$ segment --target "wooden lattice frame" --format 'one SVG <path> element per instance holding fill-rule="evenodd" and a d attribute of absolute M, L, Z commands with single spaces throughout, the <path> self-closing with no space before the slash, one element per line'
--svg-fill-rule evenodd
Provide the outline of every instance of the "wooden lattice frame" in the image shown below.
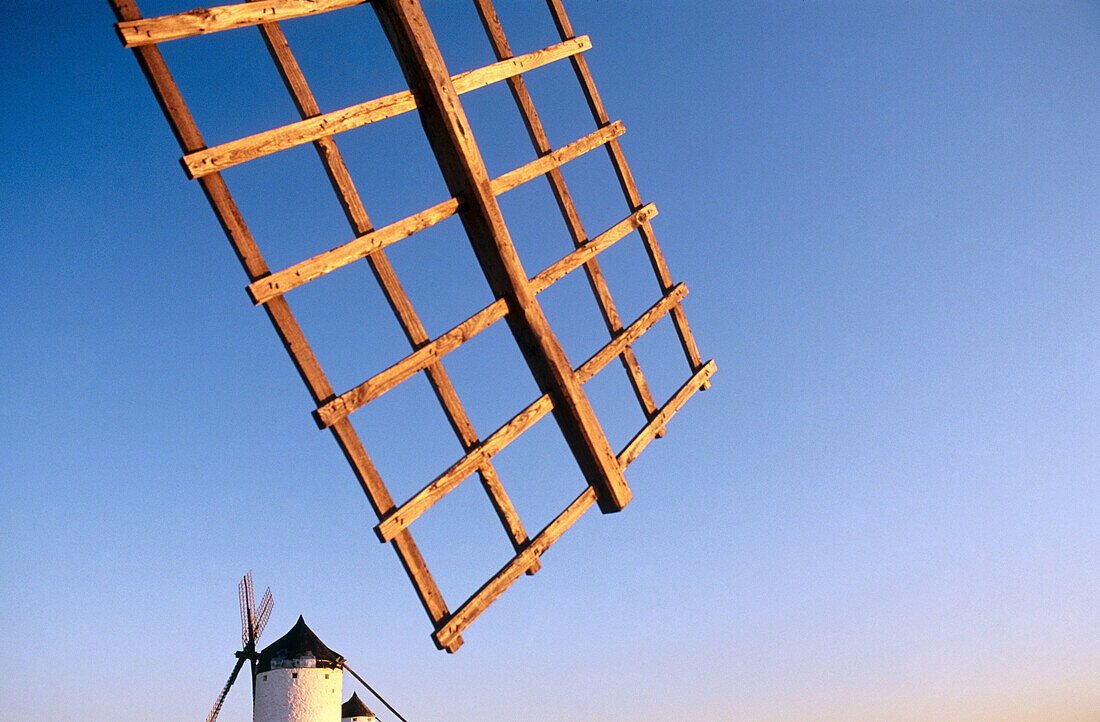
<path fill-rule="evenodd" d="M 248 293 L 256 305 L 263 305 L 315 402 L 317 423 L 333 433 L 379 518 L 377 536 L 393 546 L 433 624 L 435 645 L 452 652 L 462 644 L 461 632 L 516 579 L 539 568 L 539 556 L 595 502 L 605 513 L 620 510 L 632 497 L 622 473 L 695 391 L 707 387 L 715 365 L 701 360 L 681 305 L 687 287 L 673 282 L 650 225 L 656 207 L 643 204 L 617 139 L 624 126 L 610 121 L 581 52 L 592 47 L 587 36 L 576 37 L 560 0 L 546 0 L 562 42 L 534 53 L 513 56 L 491 0 L 473 0 L 499 62 L 451 77 L 417 0 L 376 0 L 372 3 L 411 89 L 327 114 L 321 112 L 277 22 L 360 4 L 365 0 L 259 0 L 145 20 L 132 0 L 112 0 L 119 36 L 134 52 L 183 150 L 187 177 L 198 179 L 249 278 Z M 256 24 L 303 120 L 208 149 L 156 45 L 160 42 Z M 279 271 L 271 273 L 218 171 L 254 158 L 309 142 L 313 142 L 356 237 L 350 242 Z M 361 258 L 369 263 L 413 349 L 411 354 L 346 393 L 335 394 L 282 295 L 296 287 Z M 402 505 L 396 505 L 347 417 L 350 413 L 423 370 L 466 454 Z M 453 198 L 381 229 L 373 226 L 334 141 L 334 134 L 416 109 Z M 408 530 L 409 524 L 475 471 L 516 550 L 515 557 L 456 609 L 450 612 Z M 437 338 L 430 338 L 396 277 L 383 248 L 454 215 L 458 214 L 497 301 Z M 440 361 L 441 357 L 502 318 L 509 326 L 543 395 L 486 438 L 477 435 Z M 589 486 L 536 536 L 529 538 L 493 466 L 492 457 L 549 412 L 553 414 Z M 542 174 L 547 177 L 576 249 L 531 279 L 523 272 L 495 197 Z M 488 176 L 459 99 L 458 94 L 502 80 L 507 82 L 539 158 L 493 180 Z M 534 297 L 576 268 L 583 267 L 612 340 L 578 368 L 573 369 Z M 572 64 L 598 130 L 561 148 L 552 149 L 520 73 L 565 58 Z M 559 168 L 562 164 L 600 146 L 605 146 L 631 212 L 624 220 L 592 239 L 587 236 Z M 638 230 L 664 297 L 624 328 L 597 261 L 597 254 L 633 231 Z M 618 356 L 648 421 L 620 453 L 614 455 L 581 386 Z M 689 378 L 663 406 L 657 406 L 630 345 L 663 316 L 670 315 L 691 370 Z"/>

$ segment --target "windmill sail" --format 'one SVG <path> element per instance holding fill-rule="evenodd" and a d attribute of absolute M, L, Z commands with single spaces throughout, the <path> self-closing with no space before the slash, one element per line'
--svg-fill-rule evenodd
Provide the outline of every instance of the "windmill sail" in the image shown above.
<path fill-rule="evenodd" d="M 273 600 L 270 587 L 266 589 L 258 608 L 254 604 L 254 595 L 251 569 L 243 577 L 238 586 L 240 606 L 242 650 L 236 653 L 238 659 L 229 678 L 207 718 L 207 722 L 214 722 L 232 685 L 235 681 L 245 661 L 250 660 L 253 668 L 253 686 L 255 682 L 256 643 L 267 623 L 273 608 Z"/>
<path fill-rule="evenodd" d="M 245 660 L 245 656 L 241 656 L 238 660 L 227 682 L 220 693 L 216 702 L 208 716 L 205 722 L 214 722 L 219 712 L 230 689 L 241 669 Z"/>

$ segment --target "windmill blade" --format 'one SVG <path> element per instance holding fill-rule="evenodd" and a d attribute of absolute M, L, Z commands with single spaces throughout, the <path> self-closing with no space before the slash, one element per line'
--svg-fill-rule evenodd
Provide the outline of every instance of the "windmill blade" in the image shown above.
<path fill-rule="evenodd" d="M 261 601 L 257 614 L 254 620 L 254 634 L 253 639 L 256 640 L 260 637 L 269 619 L 273 606 L 273 600 L 269 586 L 265 591 Z"/>
<path fill-rule="evenodd" d="M 229 691 L 240 671 L 246 658 L 242 656 L 238 660 L 228 680 L 220 694 L 214 706 L 208 716 L 206 722 L 214 722 L 220 710 Z"/>
<path fill-rule="evenodd" d="M 241 631 L 242 647 L 247 646 L 248 642 L 248 635 L 249 631 L 245 579 L 243 577 L 239 584 L 239 594 L 241 622 Z"/>
<path fill-rule="evenodd" d="M 244 646 L 246 647 L 255 641 L 254 630 L 255 612 L 252 573 L 250 569 L 243 578 L 239 588 L 242 593 L 241 604 L 242 626 L 242 638 Z"/>

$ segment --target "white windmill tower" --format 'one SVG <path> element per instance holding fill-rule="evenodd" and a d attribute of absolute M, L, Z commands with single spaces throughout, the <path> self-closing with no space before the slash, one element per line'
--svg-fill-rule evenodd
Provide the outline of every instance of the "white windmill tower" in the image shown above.
<path fill-rule="evenodd" d="M 253 722 L 339 722 L 341 718 L 342 678 L 343 657 L 329 649 L 307 626 L 300 615 L 297 621 L 290 631 L 260 652 L 257 658 L 254 691 Z"/>
<path fill-rule="evenodd" d="M 358 696 L 357 693 L 355 693 L 341 706 L 341 722 L 377 722 L 377 717 Z"/>

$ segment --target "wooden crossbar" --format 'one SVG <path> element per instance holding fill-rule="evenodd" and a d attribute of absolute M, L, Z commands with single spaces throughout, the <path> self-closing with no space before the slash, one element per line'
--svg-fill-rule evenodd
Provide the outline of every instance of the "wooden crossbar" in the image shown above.
<path fill-rule="evenodd" d="M 276 21 L 316 14 L 360 4 L 367 0 L 257 0 L 248 3 L 193 10 L 185 13 L 149 18 L 141 18 L 117 22 L 116 27 L 125 47 L 131 48 L 151 45 L 161 42 Z"/>
<path fill-rule="evenodd" d="M 485 460 L 491 458 L 533 425 L 554 407 L 549 395 L 544 394 L 488 437 L 481 445 L 461 459 L 400 507 L 390 512 L 375 529 L 381 539 L 387 542 L 422 514 L 443 496 L 454 488 Z M 589 380 L 653 325 L 687 294 L 686 285 L 680 284 L 644 313 L 629 327 L 576 370 L 577 379 L 583 384 Z"/>
<path fill-rule="evenodd" d="M 275 273 L 249 285 L 246 290 L 255 304 L 259 304 L 362 258 L 453 216 L 459 209 L 459 199 L 453 198 L 392 224 L 365 234 L 347 243 Z M 492 181 L 492 193 L 499 195 L 564 164 L 623 133 L 623 125 L 617 121 L 549 154 L 505 174 Z"/>
<path fill-rule="evenodd" d="M 401 91 L 383 97 L 279 127 L 185 155 L 181 160 L 188 177 L 193 179 L 273 153 L 408 112 L 418 107 L 418 100 L 411 91 Z M 591 45 L 588 36 L 582 36 L 515 58 L 456 75 L 451 80 L 457 93 L 465 93 L 590 49 Z"/>
<path fill-rule="evenodd" d="M 453 640 L 518 578 L 532 559 L 537 559 L 592 506 L 596 499 L 593 489 L 589 487 L 535 537 L 527 547 L 521 551 L 459 607 L 433 635 L 437 645 L 444 647 Z M 671 417 L 696 391 L 706 387 L 715 369 L 714 361 L 710 361 L 701 366 L 664 406 L 660 409 L 617 458 L 624 470 Z"/>
<path fill-rule="evenodd" d="M 447 354 L 506 316 L 509 309 L 505 299 L 499 299 L 439 337 L 375 376 L 316 409 L 315 418 L 319 426 L 324 428 L 360 408 Z M 628 234 L 646 220 L 656 214 L 656 207 L 650 204 L 599 236 L 590 243 L 568 255 L 531 279 L 532 294 L 538 294 L 565 275 Z"/>

